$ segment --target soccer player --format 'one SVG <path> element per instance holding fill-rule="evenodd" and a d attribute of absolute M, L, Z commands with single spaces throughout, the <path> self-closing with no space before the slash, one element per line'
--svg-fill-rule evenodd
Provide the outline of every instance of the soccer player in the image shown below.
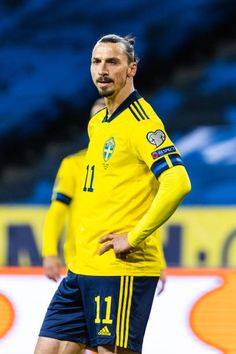
<path fill-rule="evenodd" d="M 45 273 L 49 279 L 56 281 L 60 278 L 61 259 L 58 255 L 58 242 L 65 224 L 67 220 L 67 223 L 64 246 L 64 257 L 66 265 L 68 265 L 75 255 L 75 244 L 74 225 L 76 221 L 77 186 L 79 186 L 81 177 L 82 176 L 83 166 L 86 149 L 74 154 L 68 156 L 63 159 L 58 171 L 54 185 L 52 201 L 46 217 L 43 236 L 43 247 L 42 251 L 43 259 L 43 265 Z M 90 112 L 90 117 L 91 117 L 105 106 L 104 99 L 100 98 L 94 102 Z"/>
<path fill-rule="evenodd" d="M 114 35 L 108 35 L 101 38 L 93 48 L 91 66 L 92 79 L 101 96 L 105 97 L 106 108 L 97 113 L 90 121 L 89 126 L 90 143 L 85 158 L 83 180 L 78 197 L 78 218 L 76 240 L 76 256 L 69 266 L 68 274 L 61 282 L 50 304 L 41 328 L 35 354 L 78 353 L 87 345 L 97 349 L 99 354 L 122 354 L 141 353 L 144 334 L 161 268 L 160 255 L 158 251 L 156 230 L 171 216 L 191 188 L 190 182 L 179 153 L 168 136 L 161 121 L 146 100 L 135 90 L 133 80 L 137 70 L 137 60 L 135 56 L 133 39 Z"/>

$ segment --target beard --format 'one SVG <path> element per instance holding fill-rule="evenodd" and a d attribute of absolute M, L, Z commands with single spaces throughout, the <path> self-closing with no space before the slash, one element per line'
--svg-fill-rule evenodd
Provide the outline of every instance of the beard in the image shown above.
<path fill-rule="evenodd" d="M 113 95 L 115 91 L 114 89 L 105 89 L 97 88 L 98 90 L 99 95 L 102 97 L 109 97 L 113 96 Z"/>
<path fill-rule="evenodd" d="M 115 91 L 113 84 L 114 84 L 113 80 L 108 77 L 102 77 L 100 78 L 94 82 L 100 96 L 103 97 L 109 97 L 113 95 Z M 103 87 L 99 86 L 99 83 L 103 84 L 107 84 L 109 85 L 107 87 Z M 111 87 L 109 84 L 112 84 Z"/>
<path fill-rule="evenodd" d="M 109 97 L 113 96 L 113 95 L 115 92 L 114 88 L 108 88 L 110 87 L 105 88 L 97 87 L 98 92 L 101 97 Z"/>

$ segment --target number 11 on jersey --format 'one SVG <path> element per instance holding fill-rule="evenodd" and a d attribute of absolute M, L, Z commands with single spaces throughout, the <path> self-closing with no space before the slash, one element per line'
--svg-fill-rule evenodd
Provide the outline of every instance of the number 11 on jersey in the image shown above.
<path fill-rule="evenodd" d="M 90 167 L 88 164 L 86 167 L 86 175 L 83 190 L 85 192 L 92 192 L 94 191 L 93 186 L 95 170 L 95 166 L 94 165 Z"/>

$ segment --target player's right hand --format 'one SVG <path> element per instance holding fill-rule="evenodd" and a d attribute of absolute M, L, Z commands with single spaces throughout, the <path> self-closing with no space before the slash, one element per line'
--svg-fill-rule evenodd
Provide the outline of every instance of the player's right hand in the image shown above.
<path fill-rule="evenodd" d="M 60 258 L 57 256 L 47 256 L 43 258 L 43 266 L 45 274 L 48 278 L 54 281 L 58 281 L 60 278 L 60 273 L 61 265 Z"/>
<path fill-rule="evenodd" d="M 110 234 L 100 238 L 99 242 L 105 244 L 99 249 L 98 254 L 101 255 L 113 248 L 115 254 L 117 258 L 123 259 L 126 260 L 127 256 L 134 251 L 133 247 L 129 245 L 128 240 L 128 233 L 125 233 L 121 234 Z"/>

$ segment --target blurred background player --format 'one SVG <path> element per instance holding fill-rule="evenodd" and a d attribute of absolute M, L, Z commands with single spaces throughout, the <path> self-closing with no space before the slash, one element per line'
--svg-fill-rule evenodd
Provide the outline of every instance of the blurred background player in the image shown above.
<path fill-rule="evenodd" d="M 66 222 L 67 221 L 65 240 L 63 247 L 65 264 L 68 265 L 70 261 L 75 255 L 75 246 L 73 229 L 74 221 L 74 216 L 76 212 L 76 188 L 81 177 L 81 172 L 86 151 L 86 149 L 70 155 L 63 159 L 59 168 L 55 181 L 51 204 L 47 214 L 44 227 L 43 242 L 43 248 L 42 252 L 43 256 L 43 265 L 46 276 L 50 279 L 57 281 L 60 277 L 61 261 L 58 252 L 58 243 Z M 104 100 L 101 97 L 94 102 L 90 112 L 90 117 L 91 117 L 105 106 Z"/>
<path fill-rule="evenodd" d="M 46 276 L 50 279 L 56 281 L 60 279 L 60 275 L 62 262 L 58 253 L 58 243 L 65 225 L 66 224 L 66 229 L 65 238 L 63 246 L 65 264 L 68 265 L 70 261 L 75 255 L 75 250 L 74 223 L 76 220 L 76 205 L 79 202 L 76 197 L 76 186 L 79 185 L 84 158 L 87 150 L 85 149 L 73 154 L 72 154 L 64 158 L 60 166 L 56 177 L 51 204 L 46 217 L 43 236 L 43 265 Z M 166 275 L 165 273 L 166 263 L 160 236 L 158 239 L 162 269 L 160 278 L 160 282 L 158 285 L 158 295 L 164 290 L 166 282 Z M 103 98 L 99 98 L 94 103 L 90 112 L 90 117 L 92 117 L 100 110 L 106 106 Z M 154 183 L 156 183 L 154 178 Z"/>

